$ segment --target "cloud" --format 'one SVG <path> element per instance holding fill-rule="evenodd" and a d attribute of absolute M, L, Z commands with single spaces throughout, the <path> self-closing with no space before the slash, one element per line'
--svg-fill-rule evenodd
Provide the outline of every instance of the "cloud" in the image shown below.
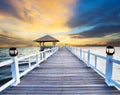
<path fill-rule="evenodd" d="M 23 0 L 1 0 L 0 3 L 0 8 L 1 14 L 5 15 L 8 16 L 6 15 L 13 16 L 13 17 L 18 19 L 20 20 L 27 21 L 31 23 L 30 21 L 32 21 L 32 23 L 37 21 L 38 22 L 42 22 L 43 24 L 43 20 L 46 25 L 46 23 L 48 24 L 52 24 L 50 25 L 57 23 L 55 24 L 60 24 L 60 23 L 64 24 L 64 20 L 66 22 L 72 14 L 70 10 L 73 4 L 74 6 L 74 2 L 76 2 L 76 0 L 47 0 L 31 0 L 27 1 Z M 59 19 L 59 23 L 58 21 Z"/>
<path fill-rule="evenodd" d="M 23 19 L 21 17 L 15 8 L 10 4 L 9 3 L 10 0 L 0 0 L 0 13 L 1 15 L 14 17 L 18 19 Z"/>
<path fill-rule="evenodd" d="M 5 47 L 16 46 L 26 46 L 24 45 L 28 46 L 26 45 L 32 45 L 32 42 L 26 40 L 21 38 L 17 35 L 13 33 L 11 33 L 4 31 L 0 31 L 0 43 L 1 47 Z"/>
<path fill-rule="evenodd" d="M 68 26 L 65 26 L 65 23 L 70 19 L 73 14 L 73 10 L 72 12 L 71 10 L 75 4 L 76 0 L 3 0 L 0 2 L 1 4 L 1 6 L 4 5 L 3 7 L 0 7 L 1 13 L 0 15 L 4 15 L 5 16 L 1 19 L 6 19 L 10 21 L 17 22 L 17 23 L 14 28 L 16 27 L 18 29 L 15 29 L 20 31 L 20 30 L 28 32 L 31 31 L 37 32 L 52 33 L 64 32 L 69 30 Z M 10 26 L 10 22 L 9 24 L 8 28 Z M 7 25 L 7 22 L 6 23 Z"/>
<path fill-rule="evenodd" d="M 98 40 L 98 41 L 91 42 L 91 44 L 94 43 L 99 42 L 98 37 L 104 38 L 115 33 L 118 35 L 120 34 L 119 32 L 120 28 L 119 29 L 120 23 L 120 7 L 119 5 L 120 1 L 118 0 L 90 0 L 92 1 L 86 0 L 0 0 L 0 30 L 2 31 L 6 31 L 5 33 L 1 33 L 0 35 L 0 39 L 2 46 L 3 44 L 7 45 L 18 44 L 24 45 L 22 44 L 27 44 L 28 42 L 32 43 L 32 40 L 36 39 L 46 34 L 50 34 L 54 35 L 61 34 L 60 37 L 61 35 L 62 42 L 75 43 L 81 43 L 86 44 L 90 42 L 91 40 L 89 42 L 89 39 L 94 39 Z M 64 36 L 68 34 L 72 34 L 69 36 Z M 80 38 L 83 40 L 77 39 L 73 39 L 76 38 Z M 6 40 L 10 40 L 9 44 Z M 112 39 L 111 35 L 109 39 Z M 107 38 L 105 42 L 109 41 L 107 40 Z M 115 36 L 112 37 L 115 38 Z"/>
<path fill-rule="evenodd" d="M 90 41 L 88 42 L 84 41 L 78 44 L 103 44 L 112 43 L 113 41 L 114 40 L 117 44 L 117 40 L 120 39 L 117 37 L 120 36 L 120 15 L 119 17 L 120 11 L 120 6 L 119 5 L 120 1 L 116 0 L 91 0 L 91 2 L 88 0 L 78 0 L 75 7 L 74 8 L 74 15 L 69 20 L 66 24 L 70 29 L 71 27 L 71 31 L 68 32 L 68 34 L 71 38 L 71 39 L 75 40 L 75 39 L 79 40 L 83 40 L 87 39 Z M 114 39 L 118 39 L 116 40 Z"/>
<path fill-rule="evenodd" d="M 120 25 L 109 25 L 105 26 L 99 26 L 94 28 L 90 30 L 79 33 L 75 34 L 71 34 L 71 37 L 74 38 L 85 38 L 83 39 L 88 38 L 93 38 L 104 37 L 108 35 L 110 35 L 116 33 L 119 35 L 120 35 Z"/>
<path fill-rule="evenodd" d="M 3 31 L 7 31 L 4 33 L 0 34 L 0 36 L 1 46 L 9 44 L 8 45 L 8 46 L 13 44 L 13 45 L 17 44 L 16 45 L 22 44 L 21 45 L 25 44 L 28 45 L 27 41 L 28 42 L 32 43 L 32 40 L 36 39 L 46 34 L 53 34 L 51 35 L 57 34 L 62 32 L 64 33 L 69 30 L 69 27 L 64 24 L 70 19 L 73 14 L 73 10 L 72 12 L 71 10 L 75 4 L 76 0 L 0 0 L 0 30 Z M 10 42 L 7 41 L 10 40 Z"/>
<path fill-rule="evenodd" d="M 120 38 L 118 39 L 114 39 L 107 42 L 107 44 L 114 45 L 120 45 Z"/>

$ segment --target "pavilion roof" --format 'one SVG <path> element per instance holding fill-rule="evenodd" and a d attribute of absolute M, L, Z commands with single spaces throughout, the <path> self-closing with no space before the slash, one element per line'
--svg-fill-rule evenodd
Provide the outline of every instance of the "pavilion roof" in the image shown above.
<path fill-rule="evenodd" d="M 42 37 L 35 40 L 35 42 L 58 42 L 60 41 L 55 38 L 49 35 L 46 35 Z"/>

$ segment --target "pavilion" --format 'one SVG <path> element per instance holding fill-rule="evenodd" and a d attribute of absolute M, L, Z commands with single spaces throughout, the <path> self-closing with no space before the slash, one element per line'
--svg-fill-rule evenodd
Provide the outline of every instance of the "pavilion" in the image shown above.
<path fill-rule="evenodd" d="M 51 46 L 45 46 L 45 42 L 52 42 L 53 44 L 53 46 L 50 47 L 56 47 L 55 46 L 57 41 L 58 42 L 60 41 L 55 38 L 49 35 L 46 35 L 42 37 L 35 40 L 36 43 L 37 41 L 40 45 L 40 51 L 42 51 L 46 48 L 47 48 Z"/>

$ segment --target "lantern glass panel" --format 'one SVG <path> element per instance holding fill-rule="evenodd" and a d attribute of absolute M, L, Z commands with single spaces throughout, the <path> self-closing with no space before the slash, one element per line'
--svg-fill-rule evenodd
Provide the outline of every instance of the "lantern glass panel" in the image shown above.
<path fill-rule="evenodd" d="M 109 49 L 109 53 L 114 53 L 114 49 Z"/>
<path fill-rule="evenodd" d="M 15 56 L 18 52 L 17 49 L 16 51 L 15 49 Z"/>
<path fill-rule="evenodd" d="M 10 54 L 13 55 L 14 54 L 14 50 L 10 50 Z"/>

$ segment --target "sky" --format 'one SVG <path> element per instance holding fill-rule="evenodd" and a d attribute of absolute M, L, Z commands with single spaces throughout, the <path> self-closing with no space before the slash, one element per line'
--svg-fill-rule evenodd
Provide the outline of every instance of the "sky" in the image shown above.
<path fill-rule="evenodd" d="M 15 46 L 19 47 L 24 46 L 28 46 L 39 45 L 32 40 L 34 40 L 38 38 L 48 34 L 60 40 L 59 44 L 64 45 L 62 44 L 79 45 L 100 45 L 115 44 L 119 44 L 120 42 L 120 0 L 0 0 L 0 47 L 10 47 Z"/>

